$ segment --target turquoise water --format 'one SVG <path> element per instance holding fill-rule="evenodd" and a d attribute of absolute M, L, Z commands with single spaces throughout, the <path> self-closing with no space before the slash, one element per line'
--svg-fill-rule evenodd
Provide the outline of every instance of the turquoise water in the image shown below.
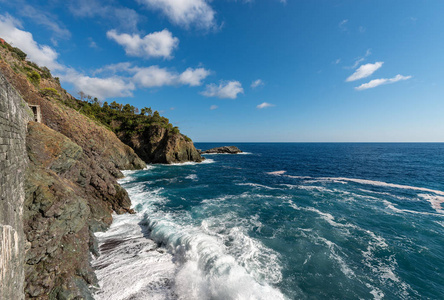
<path fill-rule="evenodd" d="M 164 165 L 151 166 L 146 170 L 127 173 L 121 183 L 129 191 L 137 215 L 116 216 L 110 231 L 97 235 L 103 249 L 102 254 L 94 263 L 103 289 L 96 294 L 96 299 L 444 299 L 444 144 L 274 144 L 234 144 L 247 153 L 240 155 L 208 155 L 204 164 Z M 196 148 L 207 149 L 221 144 L 196 144 Z M 117 244 L 110 250 L 102 245 Z"/>

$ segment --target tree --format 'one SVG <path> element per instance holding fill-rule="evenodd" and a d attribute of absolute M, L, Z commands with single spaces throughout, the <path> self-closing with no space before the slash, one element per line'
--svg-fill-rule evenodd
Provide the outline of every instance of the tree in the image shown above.
<path fill-rule="evenodd" d="M 121 104 L 119 104 L 115 101 L 114 101 L 110 104 L 110 108 L 114 110 L 120 111 L 121 107 Z"/>
<path fill-rule="evenodd" d="M 81 101 L 84 101 L 85 100 L 87 96 L 86 93 L 82 92 L 84 91 L 79 91 L 78 94 L 80 98 Z"/>
<path fill-rule="evenodd" d="M 141 109 L 141 113 L 139 114 L 143 115 L 146 115 L 151 116 L 152 114 L 152 109 L 149 107 L 145 107 Z"/>

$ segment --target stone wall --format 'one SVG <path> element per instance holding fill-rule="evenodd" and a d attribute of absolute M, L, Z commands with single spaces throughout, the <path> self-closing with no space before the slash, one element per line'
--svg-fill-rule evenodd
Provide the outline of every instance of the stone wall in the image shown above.
<path fill-rule="evenodd" d="M 24 189 L 24 177 L 28 161 L 25 142 L 26 138 L 27 123 L 32 119 L 32 112 L 22 98 L 17 92 L 7 81 L 4 76 L 0 73 L 0 242 L 0 299 L 24 299 L 23 284 L 24 286 L 24 270 L 23 266 L 25 249 L 24 245 L 25 241 L 23 230 L 23 205 L 25 196 Z"/>

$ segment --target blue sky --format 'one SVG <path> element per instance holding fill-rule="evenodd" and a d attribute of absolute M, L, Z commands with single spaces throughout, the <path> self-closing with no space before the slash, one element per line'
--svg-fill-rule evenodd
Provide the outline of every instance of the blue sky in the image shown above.
<path fill-rule="evenodd" d="M 0 0 L 0 37 L 27 52 L 29 58 L 40 65 L 48 66 L 54 75 L 60 77 L 63 86 L 74 95 L 81 91 L 104 100 L 131 104 L 138 107 L 149 106 L 159 111 L 196 142 L 444 142 L 444 1 L 408 0 L 249 0 L 126 0 L 82 0 L 62 1 Z"/>

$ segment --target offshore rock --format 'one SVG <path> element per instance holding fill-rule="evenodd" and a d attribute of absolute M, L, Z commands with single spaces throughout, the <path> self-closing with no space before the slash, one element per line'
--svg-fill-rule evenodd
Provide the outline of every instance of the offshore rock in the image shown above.
<path fill-rule="evenodd" d="M 202 154 L 235 154 L 242 153 L 242 151 L 238 148 L 234 146 L 225 146 L 221 147 L 218 147 L 207 150 L 202 152 Z"/>

